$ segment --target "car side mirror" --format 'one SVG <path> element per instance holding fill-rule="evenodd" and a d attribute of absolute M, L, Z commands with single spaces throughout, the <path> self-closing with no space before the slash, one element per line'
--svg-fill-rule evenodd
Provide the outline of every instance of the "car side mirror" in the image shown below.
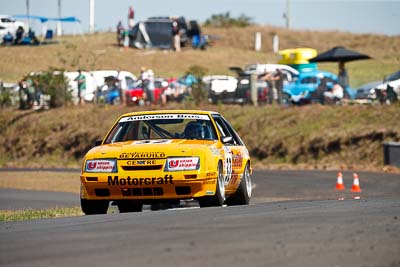
<path fill-rule="evenodd" d="M 231 136 L 227 136 L 222 138 L 222 143 L 225 144 L 230 143 L 234 140 L 233 139 Z"/>
<path fill-rule="evenodd" d="M 94 145 L 95 147 L 101 145 L 102 141 L 101 139 L 97 140 L 96 140 Z"/>

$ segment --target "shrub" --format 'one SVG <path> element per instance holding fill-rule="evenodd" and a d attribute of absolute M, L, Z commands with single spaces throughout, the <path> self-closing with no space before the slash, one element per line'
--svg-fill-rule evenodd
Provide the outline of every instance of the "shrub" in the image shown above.
<path fill-rule="evenodd" d="M 208 94 L 206 90 L 205 91 L 205 86 L 203 82 L 202 81 L 202 77 L 206 74 L 208 70 L 205 68 L 201 66 L 197 65 L 192 65 L 187 72 L 187 74 L 191 74 L 192 75 L 196 78 L 197 82 L 193 83 L 192 88 L 192 96 L 194 101 L 196 105 L 198 105 L 207 101 Z"/>
<path fill-rule="evenodd" d="M 246 27 L 252 25 L 252 18 L 242 14 L 237 18 L 234 18 L 230 17 L 230 12 L 226 12 L 225 14 L 221 13 L 222 14 L 215 14 L 210 17 L 212 18 L 207 19 L 205 23 L 205 26 L 218 27 Z"/>
<path fill-rule="evenodd" d="M 8 88 L 3 87 L 3 83 L 1 81 L 0 83 L 0 107 L 2 108 L 6 107 L 11 106 L 12 103 L 11 98 L 12 96 L 9 90 L 6 89 Z"/>
<path fill-rule="evenodd" d="M 36 95 L 39 91 L 43 95 L 48 95 L 49 97 L 48 104 L 50 108 L 60 107 L 65 105 L 70 102 L 72 98 L 71 94 L 68 89 L 68 82 L 64 75 L 64 70 L 58 70 L 51 68 L 47 71 L 46 71 L 28 75 L 22 80 L 31 80 L 33 89 L 34 87 L 34 92 L 24 92 L 27 94 L 32 94 Z M 24 107 L 26 106 L 23 102 L 20 107 Z M 32 103 L 29 103 L 28 106 L 32 108 Z M 32 96 L 29 98 L 32 99 Z"/>

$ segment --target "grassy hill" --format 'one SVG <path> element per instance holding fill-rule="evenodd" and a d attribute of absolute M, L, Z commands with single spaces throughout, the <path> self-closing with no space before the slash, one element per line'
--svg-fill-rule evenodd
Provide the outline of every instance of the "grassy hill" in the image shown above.
<path fill-rule="evenodd" d="M 75 70 L 79 68 L 88 70 L 97 69 L 115 69 L 120 68 L 138 74 L 142 65 L 154 70 L 156 75 L 163 77 L 179 76 L 185 73 L 191 65 L 200 65 L 206 67 L 210 74 L 234 74 L 229 71 L 229 66 L 243 66 L 249 63 L 276 63 L 279 57 L 272 52 L 272 36 L 276 33 L 280 38 L 280 49 L 303 47 L 315 48 L 320 52 L 339 45 L 370 55 L 374 59 L 347 63 L 351 85 L 355 87 L 369 81 L 380 80 L 386 75 L 400 68 L 400 36 L 353 34 L 342 32 L 297 31 L 267 26 L 253 26 L 244 28 L 204 28 L 203 32 L 212 35 L 216 40 L 214 46 L 205 51 L 194 50 L 190 48 L 185 49 L 180 53 L 168 51 L 130 49 L 126 52 L 116 45 L 116 33 L 101 33 L 84 36 L 63 36 L 58 44 L 35 46 L 24 46 L 4 47 L 0 48 L 0 57 L 6 60 L 7 64 L 0 64 L 0 80 L 12 82 L 18 81 L 23 75 L 33 71 L 47 70 L 49 66 L 71 70 Z M 263 40 L 262 52 L 254 52 L 254 32 L 261 32 Z M 337 63 L 324 63 L 319 65 L 319 68 L 337 73 Z"/>
<path fill-rule="evenodd" d="M 152 68 L 158 76 L 166 77 L 183 75 L 193 64 L 207 67 L 209 74 L 231 74 L 228 66 L 243 66 L 249 63 L 275 63 L 279 59 L 272 52 L 272 37 L 276 32 L 280 38 L 280 48 L 311 47 L 321 52 L 334 46 L 340 45 L 373 56 L 372 60 L 351 62 L 347 66 L 350 76 L 350 83 L 354 87 L 366 82 L 377 80 L 400 68 L 400 36 L 391 37 L 380 35 L 358 35 L 340 32 L 295 31 L 272 27 L 253 26 L 246 28 L 204 28 L 205 32 L 217 38 L 214 46 L 205 51 L 186 49 L 180 52 L 129 49 L 125 51 L 116 46 L 116 37 L 114 33 L 102 33 L 85 36 L 64 36 L 59 44 L 44 45 L 36 47 L 0 47 L 0 58 L 7 58 L 7 64 L 0 64 L 0 80 L 12 82 L 18 81 L 23 75 L 32 71 L 46 70 L 50 67 L 64 68 L 69 70 L 84 69 L 123 69 L 138 74 L 141 66 Z M 400 105 L 384 106 L 323 106 L 317 105 L 287 108 L 275 106 L 253 107 L 249 106 L 211 105 L 194 106 L 190 101 L 180 105 L 172 104 L 161 108 L 176 109 L 194 108 L 220 111 L 233 125 L 247 145 L 257 166 L 290 168 L 294 167 L 313 168 L 336 168 L 383 169 L 382 141 L 400 141 Z M 3 109 L 0 113 L 0 166 L 41 167 L 80 167 L 82 157 L 97 139 L 103 136 L 117 116 L 122 113 L 138 109 L 138 107 L 85 105 L 81 107 L 73 106 L 42 112 L 19 111 L 14 109 Z M 263 47 L 261 52 L 252 51 L 255 31 L 261 31 L 263 38 Z M 337 63 L 319 64 L 320 69 L 337 72 Z"/>
<path fill-rule="evenodd" d="M 157 107 L 171 109 L 202 109 L 218 111 L 229 120 L 245 142 L 257 166 L 280 168 L 298 167 L 307 168 L 352 168 L 376 170 L 383 167 L 382 141 L 400 141 L 400 105 L 384 106 L 323 106 L 317 105 L 285 108 L 276 106 L 264 106 L 260 107 L 220 105 L 205 105 L 197 107 L 190 103 L 171 104 L 166 107 Z M 66 107 L 43 112 L 19 112 L 8 110 L 0 115 L 0 165 L 26 167 L 79 167 L 83 156 L 92 146 L 95 140 L 101 138 L 120 114 L 144 108 L 119 106 L 100 106 L 86 105 L 81 107 Z"/>

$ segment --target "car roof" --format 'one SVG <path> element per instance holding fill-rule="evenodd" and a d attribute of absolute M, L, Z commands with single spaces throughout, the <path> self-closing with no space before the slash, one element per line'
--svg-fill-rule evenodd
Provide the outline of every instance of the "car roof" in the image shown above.
<path fill-rule="evenodd" d="M 381 84 L 382 84 L 382 81 L 372 81 L 374 82 L 370 82 L 362 85 L 355 90 L 360 90 L 360 89 L 364 90 L 368 90 L 372 89 Z"/>
<path fill-rule="evenodd" d="M 247 72 L 255 68 L 257 69 L 259 68 L 264 69 L 270 71 L 274 71 L 277 69 L 283 69 L 291 72 L 297 75 L 299 74 L 299 71 L 288 65 L 282 64 L 274 64 L 270 63 L 262 64 L 258 63 L 255 63 L 251 64 L 247 64 L 244 71 Z"/>
<path fill-rule="evenodd" d="M 136 112 L 126 113 L 120 116 L 121 117 L 131 116 L 140 115 L 145 115 L 164 114 L 195 114 L 208 115 L 219 114 L 219 113 L 214 111 L 194 110 L 155 110 L 151 111 L 140 111 Z"/>
<path fill-rule="evenodd" d="M 384 78 L 385 82 L 392 81 L 400 79 L 400 70 L 398 71 L 397 71 L 389 75 L 388 75 Z"/>

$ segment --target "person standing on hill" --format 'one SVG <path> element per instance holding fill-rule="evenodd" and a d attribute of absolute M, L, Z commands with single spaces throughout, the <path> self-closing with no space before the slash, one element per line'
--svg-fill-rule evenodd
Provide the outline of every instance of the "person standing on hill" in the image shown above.
<path fill-rule="evenodd" d="M 347 71 L 345 68 L 345 66 L 344 62 L 339 62 L 339 69 L 338 78 L 338 82 L 341 86 L 344 89 L 348 87 L 349 85 L 349 79 Z"/>
<path fill-rule="evenodd" d="M 172 25 L 173 27 L 173 40 L 174 48 L 176 52 L 180 52 L 181 51 L 180 38 L 180 33 L 178 24 L 175 20 Z"/>
<path fill-rule="evenodd" d="M 117 25 L 117 41 L 119 46 L 121 46 L 123 41 L 124 33 L 125 30 L 123 26 L 121 21 L 119 21 Z"/>
<path fill-rule="evenodd" d="M 78 76 L 73 80 L 78 82 L 78 104 L 84 104 L 84 99 L 86 91 L 86 76 L 83 74 L 82 74 L 81 70 L 78 70 Z"/>
<path fill-rule="evenodd" d="M 135 25 L 134 22 L 134 10 L 132 6 L 129 7 L 128 16 L 128 25 L 130 31 L 134 26 Z"/>

